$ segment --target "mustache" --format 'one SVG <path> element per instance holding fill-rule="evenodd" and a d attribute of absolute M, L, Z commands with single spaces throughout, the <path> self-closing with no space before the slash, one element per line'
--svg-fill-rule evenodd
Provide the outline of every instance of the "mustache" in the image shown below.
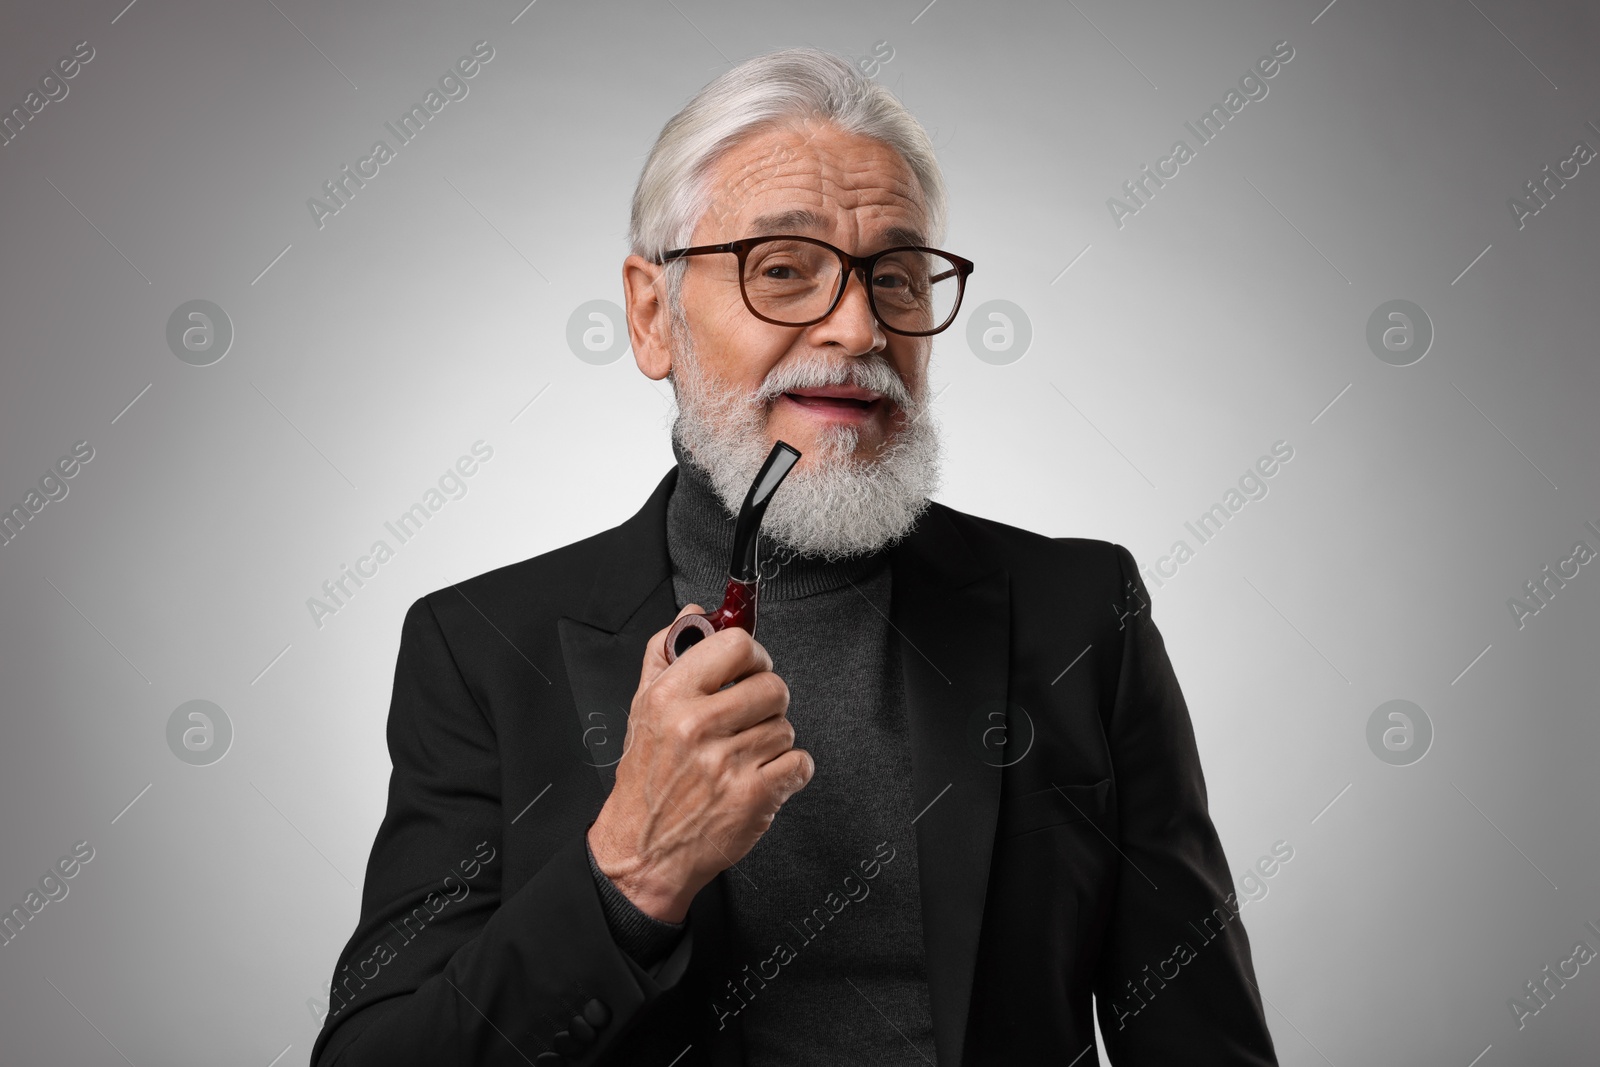
<path fill-rule="evenodd" d="M 853 360 L 843 365 L 811 360 L 781 365 L 770 372 L 762 385 L 750 398 L 752 403 L 765 404 L 792 390 L 851 385 L 878 393 L 902 409 L 915 408 L 915 398 L 900 376 L 885 358 L 874 357 Z"/>

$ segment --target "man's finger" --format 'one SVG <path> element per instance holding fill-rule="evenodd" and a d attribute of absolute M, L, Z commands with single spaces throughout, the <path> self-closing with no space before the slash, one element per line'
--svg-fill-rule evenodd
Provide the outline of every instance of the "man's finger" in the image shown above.
<path fill-rule="evenodd" d="M 803 749 L 794 748 L 758 767 L 758 772 L 767 786 L 775 802 L 781 806 L 794 794 L 808 785 L 814 775 L 815 763 L 809 752 Z"/>
<path fill-rule="evenodd" d="M 689 653 L 682 654 L 672 666 L 673 674 L 671 685 L 685 693 L 710 695 L 736 683 L 749 675 L 772 670 L 773 662 L 769 653 L 751 634 L 737 627 L 730 626 L 694 644 Z"/>

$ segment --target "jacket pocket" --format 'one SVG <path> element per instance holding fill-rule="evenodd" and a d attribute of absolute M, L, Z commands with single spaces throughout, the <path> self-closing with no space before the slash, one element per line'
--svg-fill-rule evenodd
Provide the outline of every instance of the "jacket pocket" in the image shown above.
<path fill-rule="evenodd" d="M 997 837 L 1007 838 L 1058 825 L 1089 819 L 1101 822 L 1107 813 L 1111 780 L 1107 778 L 1093 783 L 1059 783 L 1002 800 L 998 814 Z"/>

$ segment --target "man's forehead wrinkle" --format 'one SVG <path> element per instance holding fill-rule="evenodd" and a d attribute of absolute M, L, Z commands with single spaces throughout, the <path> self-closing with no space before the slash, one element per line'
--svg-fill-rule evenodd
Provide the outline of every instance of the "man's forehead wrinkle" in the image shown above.
<path fill-rule="evenodd" d="M 890 228 L 917 233 L 926 222 L 920 189 L 904 160 L 891 148 L 876 141 L 824 145 L 816 151 L 804 150 L 832 127 L 813 123 L 803 127 L 785 126 L 780 134 L 768 134 L 735 146 L 714 165 L 715 181 L 698 240 L 729 240 L 751 235 L 753 226 L 766 216 L 809 210 L 823 218 L 822 230 L 830 229 L 835 208 L 841 207 L 852 216 L 844 225 L 858 233 L 877 222 L 887 222 Z M 890 243 L 923 244 L 923 240 L 905 240 L 903 235 Z M 759 212 L 753 221 L 739 222 L 742 215 Z"/>
<path fill-rule="evenodd" d="M 729 200 L 743 207 L 759 211 L 758 196 L 771 200 L 774 191 L 816 202 L 816 206 L 837 205 L 848 211 L 882 211 L 888 213 L 902 212 L 920 215 L 921 205 L 913 184 L 895 180 L 883 181 L 880 172 L 864 168 L 862 173 L 871 176 L 865 182 L 855 182 L 830 167 L 810 166 L 789 168 L 779 173 L 750 174 L 728 188 Z"/>
<path fill-rule="evenodd" d="M 756 209 L 759 205 L 733 203 L 722 207 L 715 215 L 718 225 L 717 232 L 706 231 L 707 239 L 726 240 L 783 233 L 806 233 L 825 237 L 835 229 L 835 216 L 826 209 L 827 199 L 808 189 L 797 189 L 778 203 L 791 203 L 798 198 L 814 202 L 825 210 L 819 212 L 809 207 L 782 207 L 744 218 L 745 212 Z M 881 203 L 860 202 L 847 206 L 845 218 L 839 220 L 846 248 L 862 235 L 878 234 L 875 244 L 885 247 L 901 244 L 926 244 L 924 221 L 919 205 L 914 202 Z"/>

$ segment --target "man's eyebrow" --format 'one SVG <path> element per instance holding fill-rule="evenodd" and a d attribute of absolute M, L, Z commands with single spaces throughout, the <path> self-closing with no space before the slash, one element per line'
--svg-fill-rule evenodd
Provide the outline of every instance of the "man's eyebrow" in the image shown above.
<path fill-rule="evenodd" d="M 891 247 L 903 245 L 927 246 L 927 241 L 921 232 L 914 229 L 899 227 L 890 227 L 883 232 L 883 247 Z"/>
<path fill-rule="evenodd" d="M 789 211 L 759 216 L 752 221 L 749 236 L 766 236 L 798 231 L 827 229 L 827 223 L 819 214 L 808 209 L 794 209 Z M 886 229 L 881 236 L 881 247 L 887 248 L 902 245 L 926 246 L 927 242 L 923 234 L 916 229 L 896 226 Z"/>
<path fill-rule="evenodd" d="M 786 233 L 797 230 L 826 228 L 826 222 L 819 214 L 808 209 L 794 209 L 789 211 L 759 216 L 751 223 L 751 236 L 765 236 Z"/>

